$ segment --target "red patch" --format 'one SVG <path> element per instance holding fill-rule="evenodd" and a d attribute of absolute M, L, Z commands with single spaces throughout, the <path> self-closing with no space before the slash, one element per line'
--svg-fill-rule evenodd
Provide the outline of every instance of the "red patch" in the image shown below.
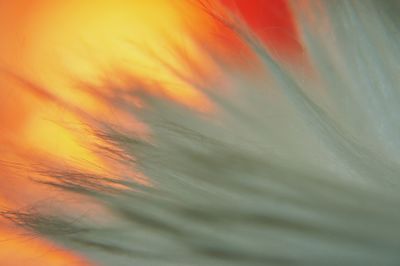
<path fill-rule="evenodd" d="M 222 0 L 222 3 L 232 10 L 238 12 L 243 18 L 251 29 L 254 30 L 267 46 L 269 48 L 285 58 L 296 57 L 302 53 L 302 48 L 299 41 L 299 35 L 297 31 L 293 15 L 286 0 Z"/>

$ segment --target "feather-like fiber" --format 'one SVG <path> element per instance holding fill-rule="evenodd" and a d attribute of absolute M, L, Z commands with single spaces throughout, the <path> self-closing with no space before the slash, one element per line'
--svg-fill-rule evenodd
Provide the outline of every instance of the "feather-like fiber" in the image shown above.
<path fill-rule="evenodd" d="M 64 171 L 48 173 L 53 179 L 45 184 L 73 191 L 95 199 L 109 211 L 108 222 L 96 224 L 96 217 L 75 220 L 39 212 L 5 212 L 5 216 L 18 224 L 61 243 L 87 256 L 101 265 L 128 266 L 132 265 L 167 266 L 191 265 L 196 266 L 251 265 L 375 265 L 394 266 L 400 264 L 400 216 L 399 113 L 400 109 L 399 70 L 400 50 L 399 19 L 400 5 L 395 1 L 293 1 L 292 5 L 304 42 L 305 53 L 309 61 L 309 69 L 292 68 L 282 62 L 241 27 L 236 28 L 237 33 L 261 62 L 264 77 L 254 79 L 236 69 L 221 67 L 221 79 L 232 85 L 227 92 L 214 87 L 217 83 L 205 82 L 197 88 L 210 99 L 216 111 L 212 113 L 200 113 L 153 94 L 135 90 L 132 94 L 141 98 L 146 108 L 136 108 L 122 98 L 114 101 L 115 107 L 126 110 L 150 127 L 151 137 L 146 138 L 106 125 L 100 127 L 101 136 L 122 155 L 126 166 L 142 173 L 151 180 L 150 186 L 129 180 L 117 180 Z M 126 189 L 114 188 L 115 182 Z"/>

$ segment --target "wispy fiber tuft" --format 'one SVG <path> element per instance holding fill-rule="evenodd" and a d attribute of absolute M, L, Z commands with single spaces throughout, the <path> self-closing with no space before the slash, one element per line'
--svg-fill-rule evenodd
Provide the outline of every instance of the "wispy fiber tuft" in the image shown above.
<path fill-rule="evenodd" d="M 101 265 L 197 266 L 248 265 L 324 265 L 374 265 L 394 266 L 400 264 L 400 210 L 400 159 L 399 146 L 400 80 L 398 63 L 400 59 L 399 19 L 394 14 L 400 14 L 400 7 L 393 1 L 328 1 L 293 1 L 292 5 L 303 38 L 309 69 L 295 70 L 277 59 L 242 26 L 233 29 L 259 60 L 264 75 L 251 78 L 240 69 L 224 68 L 217 58 L 215 64 L 221 66 L 222 79 L 232 85 L 228 90 L 223 90 L 210 83 L 197 88 L 207 96 L 215 107 L 215 112 L 201 113 L 146 91 L 132 90 L 132 95 L 141 99 L 145 107 L 136 107 L 122 98 L 109 103 L 126 111 L 149 127 L 151 136 L 145 137 L 106 124 L 96 129 L 101 137 L 122 154 L 124 164 L 149 179 L 149 184 L 87 175 L 83 173 L 47 172 L 48 177 L 54 177 L 47 184 L 93 197 L 112 214 L 109 222 L 94 226 L 87 222 L 67 227 L 64 220 L 69 218 L 9 212 L 2 215 L 42 235 L 52 238 L 71 248 L 87 255 Z M 120 183 L 117 187 L 109 183 Z"/>

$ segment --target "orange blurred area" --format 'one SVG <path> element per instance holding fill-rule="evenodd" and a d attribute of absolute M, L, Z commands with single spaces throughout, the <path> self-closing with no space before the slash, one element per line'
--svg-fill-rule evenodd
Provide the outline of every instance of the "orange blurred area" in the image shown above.
<path fill-rule="evenodd" d="M 79 125 L 80 121 L 72 115 L 66 113 L 62 106 L 48 104 L 44 94 L 48 93 L 51 99 L 59 99 L 65 104 L 79 105 L 86 111 L 100 115 L 110 111 L 90 95 L 78 89 L 72 82 L 73 80 L 95 83 L 107 78 L 112 80 L 119 78 L 104 76 L 107 71 L 118 67 L 132 73 L 139 79 L 144 79 L 171 85 L 165 87 L 165 93 L 178 100 L 187 101 L 189 97 L 193 105 L 201 96 L 194 90 L 174 77 L 167 68 L 160 63 L 165 62 L 178 68 L 177 59 L 173 57 L 167 42 L 177 42 L 190 54 L 194 55 L 195 46 L 186 36 L 180 11 L 184 10 L 192 20 L 196 20 L 191 6 L 172 1 L 157 0 L 153 1 L 136 1 L 126 0 L 112 1 L 106 0 L 93 2 L 89 1 L 25 1 L 27 5 L 23 6 L 24 1 L 20 0 L 13 4 L 2 2 L 2 12 L 11 9 L 14 13 L 4 25 L 4 43 L 16 42 L 2 49 L 4 55 L 0 62 L 21 77 L 40 86 L 43 91 L 39 93 L 26 86 L 20 92 L 13 88 L 19 84 L 2 84 L 2 95 L 7 101 L 0 119 L 8 124 L 7 128 L 18 130 L 23 123 L 25 132 L 24 139 L 37 148 L 50 147 L 57 150 L 57 154 L 65 159 L 72 155 L 84 158 L 92 163 L 99 163 L 78 145 L 74 145 L 76 139 L 63 126 L 67 124 Z M 14 27 L 10 27 L 18 15 L 17 10 L 18 5 L 24 21 L 19 29 L 19 34 L 14 33 Z M 30 90 L 39 98 L 32 100 L 25 92 Z M 14 115 L 9 115 L 11 110 Z M 27 8 L 32 9 L 28 13 Z M 13 105 L 10 109 L 7 105 Z"/>
<path fill-rule="evenodd" d="M 187 74 L 191 66 L 199 67 L 209 76 L 214 70 L 196 41 L 201 40 L 207 47 L 227 45 L 229 38 L 215 38 L 216 35 L 229 35 L 227 29 L 213 22 L 210 16 L 191 1 L 169 0 L 18 0 L 0 0 L 0 151 L 3 155 L 0 164 L 0 204 L 7 207 L 32 202 L 46 196 L 42 189 L 29 182 L 31 173 L 19 165 L 45 160 L 61 162 L 73 167 L 94 171 L 106 168 L 105 161 L 90 149 L 91 140 L 84 121 L 79 115 L 80 111 L 112 121 L 127 122 L 123 116 L 95 96 L 88 90 L 82 90 L 81 84 L 89 84 L 110 94 L 110 87 L 102 86 L 108 82 L 122 83 L 121 87 L 128 87 L 131 81 L 124 77 L 131 75 L 144 84 L 163 84 L 162 88 L 154 86 L 158 92 L 179 102 L 200 110 L 210 109 L 210 104 L 205 97 L 180 78 L 176 73 Z M 289 8 L 284 0 L 223 0 L 226 7 L 239 12 L 251 27 L 255 29 L 268 46 L 289 55 L 298 52 L 297 33 L 291 17 Z M 61 251 L 48 251 L 51 244 L 39 239 L 20 239 L 14 229 L 0 228 L 0 265 L 8 266 L 59 265 L 80 265 L 72 253 Z M 190 38 L 191 33 L 195 38 Z"/>
<path fill-rule="evenodd" d="M 195 46 L 186 35 L 182 13 L 191 18 L 192 23 L 200 25 L 203 18 L 190 6 L 181 2 L 157 0 L 150 1 L 114 0 L 85 1 L 77 0 L 62 1 L 40 0 L 18 0 L 12 1 L 0 0 L 0 98 L 2 102 L 0 109 L 0 149 L 2 153 L 0 188 L 0 198 L 1 206 L 11 207 L 35 201 L 45 197 L 42 189 L 28 181 L 32 174 L 25 171 L 22 165 L 31 159 L 39 162 L 43 160 L 58 161 L 88 170 L 104 169 L 103 160 L 89 150 L 88 133 L 82 120 L 70 107 L 74 106 L 94 116 L 109 116 L 112 120 L 116 112 L 87 92 L 81 91 L 76 81 L 99 85 L 105 80 L 120 78 L 106 76 L 109 71 L 117 74 L 114 69 L 121 69 L 126 73 L 134 73 L 137 78 L 165 84 L 170 84 L 163 93 L 181 102 L 190 101 L 192 105 L 203 105 L 204 101 L 196 91 L 172 75 L 167 65 L 182 70 L 173 54 L 168 42 L 175 42 L 189 54 L 195 55 Z M 41 240 L 19 237 L 20 232 L 14 232 L 10 229 L 1 229 L 0 234 L 2 238 L 0 257 L 0 265 L 79 265 L 71 262 L 74 256 L 67 252 L 49 251 L 49 245 Z"/>
<path fill-rule="evenodd" d="M 76 255 L 72 255 L 68 252 L 64 251 L 60 248 L 49 242 L 32 237 L 29 237 L 18 235 L 16 231 L 5 228 L 0 228 L 0 243 L 1 247 L 0 252 L 0 261 L 1 265 L 8 266 L 30 265 L 69 266 L 88 266 L 93 265 L 84 259 Z"/>

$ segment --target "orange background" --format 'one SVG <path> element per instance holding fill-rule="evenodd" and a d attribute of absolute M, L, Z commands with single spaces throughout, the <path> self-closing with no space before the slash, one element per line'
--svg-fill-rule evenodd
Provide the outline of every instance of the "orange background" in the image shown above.
<path fill-rule="evenodd" d="M 80 130 L 80 118 L 67 110 L 68 105 L 78 104 L 93 114 L 103 115 L 113 113 L 89 94 L 80 92 L 71 79 L 97 84 L 108 78 L 104 73 L 115 74 L 114 69 L 122 69 L 144 79 L 151 78 L 169 84 L 179 84 L 167 88 L 166 93 L 177 100 L 194 104 L 200 96 L 173 77 L 154 55 L 159 55 L 163 61 L 179 69 L 181 63 L 169 53 L 168 42 L 179 43 L 177 47 L 183 50 L 197 61 L 202 62 L 201 54 L 192 41 L 186 37 L 188 30 L 199 39 L 210 38 L 204 42 L 220 42 L 212 37 L 216 30 L 222 35 L 227 30 L 210 22 L 208 16 L 196 7 L 183 1 L 155 0 L 150 1 L 134 0 L 12 0 L 0 0 L 0 150 L 2 157 L 0 161 L 0 207 L 25 206 L 42 198 L 42 190 L 28 181 L 30 173 L 19 167 L 15 167 L 15 163 L 26 163 L 30 160 L 56 160 L 86 168 L 96 164 L 101 164 L 101 160 L 84 147 L 85 137 Z M 268 46 L 289 58 L 294 57 L 301 50 L 289 8 L 284 0 L 223 0 L 224 5 L 242 16 Z M 11 266 L 26 265 L 74 265 L 87 264 L 73 255 L 44 240 L 24 236 L 21 232 L 0 221 L 0 261 L 0 265 Z M 35 83 L 37 88 L 21 83 L 19 77 Z M 78 126 L 76 132 L 66 129 L 65 124 Z M 55 104 L 59 99 L 63 104 Z"/>

